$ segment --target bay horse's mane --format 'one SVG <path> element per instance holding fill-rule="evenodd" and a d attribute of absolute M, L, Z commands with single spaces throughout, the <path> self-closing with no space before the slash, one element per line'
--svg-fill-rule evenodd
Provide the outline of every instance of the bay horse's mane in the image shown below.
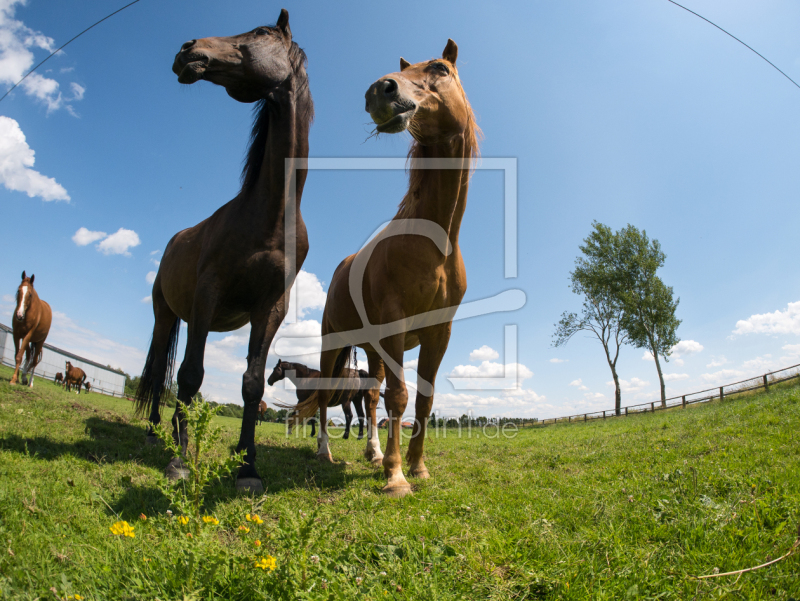
<path fill-rule="evenodd" d="M 258 179 L 266 150 L 266 143 L 268 135 L 269 116 L 270 108 L 266 99 L 260 99 L 254 106 L 254 119 L 244 166 L 241 177 L 242 185 L 242 192 L 249 191 Z M 307 57 L 304 51 L 293 41 L 288 52 L 289 60 L 292 66 L 295 82 L 294 86 L 297 117 L 301 123 L 307 126 L 313 121 L 314 115 L 313 101 L 310 93 L 308 77 L 306 70 L 307 62 Z M 276 30 L 275 26 L 269 29 Z"/>
<path fill-rule="evenodd" d="M 425 178 L 432 170 L 428 169 L 414 169 L 415 160 L 429 158 L 439 158 L 425 153 L 429 147 L 422 144 L 416 135 L 417 125 L 412 117 L 407 130 L 411 133 L 412 139 L 407 158 L 407 167 L 409 174 L 409 187 L 408 191 L 398 206 L 398 217 L 407 218 L 412 217 L 421 199 L 419 192 L 423 187 Z M 467 113 L 467 125 L 464 133 L 465 155 L 469 160 L 471 170 L 474 163 L 480 156 L 479 142 L 482 138 L 482 132 L 477 124 L 474 112 L 465 93 L 456 69 L 454 65 L 442 59 L 435 59 L 440 62 L 447 62 L 451 69 L 463 97 Z"/>

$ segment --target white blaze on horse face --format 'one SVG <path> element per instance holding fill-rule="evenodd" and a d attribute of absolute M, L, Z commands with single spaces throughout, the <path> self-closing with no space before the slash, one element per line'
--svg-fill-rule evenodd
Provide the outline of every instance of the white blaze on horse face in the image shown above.
<path fill-rule="evenodd" d="M 373 423 L 371 419 L 368 419 L 369 436 L 367 444 L 367 448 L 374 459 L 380 459 L 384 456 L 380 448 L 380 441 L 378 435 L 378 429 L 377 424 Z"/>
<path fill-rule="evenodd" d="M 19 320 L 23 320 L 25 316 L 26 309 L 25 302 L 25 298 L 27 294 L 28 290 L 28 286 L 23 286 L 21 289 L 21 296 L 19 305 L 17 311 L 17 317 Z"/>

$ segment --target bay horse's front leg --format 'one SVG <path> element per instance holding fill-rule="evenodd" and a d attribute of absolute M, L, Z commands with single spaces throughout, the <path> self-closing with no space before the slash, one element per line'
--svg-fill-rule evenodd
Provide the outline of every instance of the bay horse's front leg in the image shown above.
<path fill-rule="evenodd" d="M 357 440 L 362 440 L 364 435 L 364 427 L 365 423 L 364 406 L 365 391 L 359 390 L 354 398 L 352 403 L 355 409 L 357 415 L 359 431 Z"/>
<path fill-rule="evenodd" d="M 289 300 L 289 290 L 278 301 L 261 312 L 251 314 L 251 331 L 248 352 L 248 367 L 243 377 L 242 392 L 244 408 L 239 442 L 236 451 L 245 451 L 245 461 L 240 467 L 237 475 L 236 486 L 237 490 L 259 494 L 265 489 L 256 468 L 255 425 L 257 412 L 265 390 L 265 365 L 270 346 L 277 331 L 287 312 Z"/>
<path fill-rule="evenodd" d="M 382 465 L 384 456 L 381 450 L 378 432 L 377 412 L 377 408 L 380 398 L 380 387 L 385 377 L 383 361 L 377 353 L 371 352 L 367 352 L 369 371 L 369 378 L 377 380 L 377 384 L 375 388 L 365 391 L 364 397 L 367 419 L 368 441 L 364 453 L 365 458 L 375 467 Z"/>
<path fill-rule="evenodd" d="M 420 478 L 429 478 L 429 473 L 424 463 L 423 456 L 425 437 L 434 397 L 432 389 L 430 397 L 424 395 L 419 391 L 428 388 L 420 384 L 417 388 L 414 428 L 406 457 L 409 464 L 409 476 Z M 434 386 L 438 370 L 449 343 L 451 328 L 451 322 L 440 326 L 432 328 L 420 337 L 421 346 L 417 371 L 418 377 L 418 383 L 424 381 Z"/>
<path fill-rule="evenodd" d="M 184 358 L 178 371 L 178 400 L 188 407 L 200 389 L 204 376 L 204 369 L 203 365 L 205 345 L 216 306 L 216 297 L 208 290 L 198 286 L 195 293 L 191 316 L 188 323 L 188 334 Z M 184 463 L 188 442 L 187 419 L 178 403 L 172 418 L 173 438 L 181 449 L 181 457 L 172 459 L 168 464 L 164 474 L 172 480 L 188 477 L 189 472 Z"/>
<path fill-rule="evenodd" d="M 349 437 L 353 414 L 351 406 L 351 401 L 348 400 L 342 403 L 342 409 L 345 415 L 345 430 L 343 435 L 343 439 L 348 439 Z"/>
<path fill-rule="evenodd" d="M 411 493 L 411 487 L 404 476 L 402 468 L 402 457 L 400 451 L 400 441 L 402 433 L 402 418 L 408 402 L 408 395 L 402 369 L 397 374 L 391 369 L 386 369 L 385 373 L 386 377 L 385 403 L 389 420 L 388 429 L 387 450 L 383 460 L 384 473 L 388 481 L 382 490 L 386 494 L 393 497 L 403 497 Z M 395 363 L 402 366 L 403 360 L 405 333 L 383 339 L 381 343 L 386 352 Z"/>

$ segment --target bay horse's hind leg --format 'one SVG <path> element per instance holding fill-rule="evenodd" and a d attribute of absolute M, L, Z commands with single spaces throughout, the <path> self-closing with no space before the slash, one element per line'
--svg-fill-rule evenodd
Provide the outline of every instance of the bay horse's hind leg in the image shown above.
<path fill-rule="evenodd" d="M 251 313 L 251 331 L 247 358 L 248 366 L 243 378 L 242 393 L 244 408 L 239 442 L 236 451 L 245 451 L 245 462 L 240 466 L 236 483 L 237 490 L 260 494 L 264 489 L 262 481 L 256 469 L 255 426 L 256 414 L 265 389 L 265 366 L 269 348 L 276 333 L 286 314 L 289 302 L 289 291 L 286 291 L 274 305 L 269 302 L 263 311 Z"/>
<path fill-rule="evenodd" d="M 358 418 L 358 424 L 359 430 L 357 439 L 362 441 L 364 434 L 365 417 L 364 410 L 364 401 L 366 390 L 359 389 L 352 402 Z"/>
<path fill-rule="evenodd" d="M 420 391 L 423 387 L 419 384 L 416 397 L 414 428 L 406 457 L 409 464 L 409 476 L 425 479 L 429 477 L 429 473 L 424 463 L 423 456 L 424 444 L 427 426 L 431 411 L 434 397 L 432 389 L 430 396 L 423 395 Z M 435 382 L 438 370 L 449 343 L 451 328 L 451 323 L 446 323 L 425 333 L 420 339 L 421 345 L 417 372 L 418 376 L 418 382 L 424 381 L 433 386 Z"/>
<path fill-rule="evenodd" d="M 377 353 L 367 352 L 369 371 L 369 377 L 377 380 L 377 386 L 366 391 L 364 397 L 367 422 L 368 440 L 364 453 L 365 458 L 375 467 L 382 465 L 384 456 L 380 447 L 380 442 L 378 434 L 377 409 L 380 398 L 380 388 L 385 376 L 383 361 Z"/>
<path fill-rule="evenodd" d="M 343 435 L 343 439 L 348 439 L 349 437 L 353 414 L 351 406 L 351 401 L 347 400 L 342 403 L 342 409 L 345 415 L 345 430 Z"/>

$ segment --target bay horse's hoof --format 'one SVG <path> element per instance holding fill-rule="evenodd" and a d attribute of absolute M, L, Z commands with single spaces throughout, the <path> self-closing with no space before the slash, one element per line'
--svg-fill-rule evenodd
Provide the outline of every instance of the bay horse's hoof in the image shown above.
<path fill-rule="evenodd" d="M 169 480 L 173 481 L 182 479 L 186 479 L 190 476 L 190 472 L 181 461 L 172 459 L 165 470 L 165 475 Z"/>
<path fill-rule="evenodd" d="M 381 456 L 377 456 L 371 457 L 373 458 L 369 460 L 372 467 L 382 467 L 383 457 L 381 454 Z"/>
<path fill-rule="evenodd" d="M 382 488 L 382 492 L 386 495 L 391 498 L 402 498 L 412 493 L 411 486 L 407 482 L 400 484 L 388 484 Z"/>
<path fill-rule="evenodd" d="M 264 487 L 260 478 L 248 477 L 244 478 L 238 478 L 236 481 L 236 487 L 237 491 L 249 494 L 262 494 L 264 491 Z"/>
<path fill-rule="evenodd" d="M 430 477 L 429 471 L 425 468 L 417 470 L 409 470 L 409 476 L 414 478 L 425 479 L 429 479 Z"/>
<path fill-rule="evenodd" d="M 160 441 L 160 440 L 156 435 L 152 434 L 148 434 L 147 436 L 146 434 L 145 445 L 149 446 L 153 445 L 157 445 Z"/>
<path fill-rule="evenodd" d="M 327 453 L 321 453 L 317 454 L 317 458 L 319 462 L 326 463 L 333 463 L 333 459 L 331 453 L 329 452 Z"/>

